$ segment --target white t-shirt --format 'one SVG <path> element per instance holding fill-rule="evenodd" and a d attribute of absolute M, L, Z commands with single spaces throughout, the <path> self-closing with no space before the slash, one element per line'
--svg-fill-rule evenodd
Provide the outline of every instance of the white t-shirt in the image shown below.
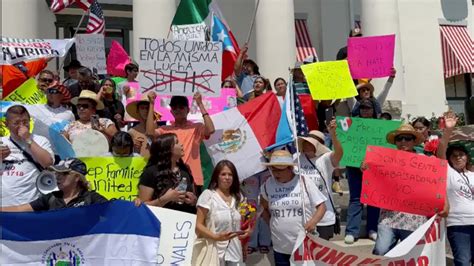
<path fill-rule="evenodd" d="M 270 221 L 270 226 L 272 237 L 273 247 L 275 251 L 285 254 L 291 254 L 299 232 L 304 230 L 303 215 L 303 205 L 301 199 L 301 189 L 303 186 L 304 196 L 305 212 L 306 220 L 310 219 L 316 210 L 316 206 L 325 201 L 326 199 L 316 187 L 314 183 L 305 178 L 306 190 L 304 184 L 299 182 L 299 177 L 295 176 L 292 180 L 286 183 L 280 183 L 273 177 L 269 178 L 266 183 L 261 186 L 261 198 L 267 200 L 271 216 Z"/>
<path fill-rule="evenodd" d="M 241 216 L 239 212 L 235 207 L 236 199 L 233 198 L 230 206 L 222 199 L 216 191 L 207 189 L 200 195 L 197 202 L 197 206 L 204 208 L 209 210 L 206 219 L 206 224 L 207 228 L 211 228 L 210 217 L 214 220 L 215 231 L 214 233 L 230 232 L 240 231 Z M 236 262 L 242 262 L 242 249 L 240 241 L 237 236 L 228 241 L 218 241 L 217 246 L 219 258 L 222 263 L 225 261 Z"/>
<path fill-rule="evenodd" d="M 325 203 L 326 207 L 326 212 L 322 219 L 317 225 L 320 226 L 325 226 L 334 225 L 336 220 L 335 217 L 335 212 L 333 207 L 329 198 L 334 202 L 332 198 L 332 174 L 335 168 L 333 167 L 331 159 L 332 152 L 328 152 L 316 158 L 310 159 L 320 172 L 323 176 L 323 178 L 308 160 L 306 156 L 303 154 L 300 155 L 301 170 L 301 174 L 314 182 L 316 186 L 319 190 L 327 199 Z M 326 187 L 323 186 L 326 184 Z"/>
<path fill-rule="evenodd" d="M 27 160 L 20 149 L 18 149 L 16 145 L 12 143 L 9 137 L 2 137 L 1 139 L 4 145 L 9 147 L 11 152 L 9 156 L 3 159 L 4 163 L 0 164 L 1 186 L 1 200 L 0 204 L 4 207 L 9 206 L 14 206 L 29 203 L 39 197 L 39 194 L 36 188 L 36 179 L 40 173 L 33 163 Z M 44 136 L 32 135 L 32 140 L 49 153 L 52 159 L 54 158 L 50 143 Z M 16 141 L 17 144 L 31 154 L 31 151 L 26 143 Z"/>
<path fill-rule="evenodd" d="M 51 139 L 50 134 L 50 130 L 56 130 L 59 135 L 63 128 L 70 123 L 75 120 L 75 118 L 72 112 L 64 107 L 54 108 L 51 107 L 46 104 L 41 105 L 25 105 L 29 113 L 34 120 L 34 127 L 33 132 L 34 134 L 46 137 L 47 139 Z M 52 146 L 53 152 L 57 153 L 54 146 Z"/>
<path fill-rule="evenodd" d="M 474 225 L 474 172 L 470 171 L 467 171 L 462 174 L 458 172 L 450 166 L 448 166 L 447 195 L 450 207 L 449 213 L 447 219 L 447 226 Z"/>

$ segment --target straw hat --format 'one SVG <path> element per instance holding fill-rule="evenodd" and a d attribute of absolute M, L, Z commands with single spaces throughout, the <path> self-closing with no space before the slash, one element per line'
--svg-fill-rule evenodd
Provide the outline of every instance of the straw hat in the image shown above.
<path fill-rule="evenodd" d="M 270 162 L 266 163 L 263 163 L 264 166 L 272 166 L 281 169 L 283 169 L 289 166 L 297 166 L 294 162 L 293 157 L 289 151 L 285 150 L 277 150 L 272 153 L 270 158 Z"/>
<path fill-rule="evenodd" d="M 137 99 L 128 103 L 126 107 L 126 112 L 133 118 L 138 120 L 141 118 L 138 111 L 138 104 L 141 103 L 147 103 L 149 104 L 150 102 L 147 95 L 146 94 L 142 94 L 140 99 Z"/>
<path fill-rule="evenodd" d="M 324 142 L 325 137 L 324 133 L 321 132 L 316 130 L 313 130 L 309 132 L 309 134 L 305 137 L 298 137 L 298 148 L 301 152 L 303 145 L 304 141 L 308 142 L 314 146 L 316 153 L 316 157 L 318 157 L 328 152 L 330 152 L 330 149 L 328 148 L 317 139 L 319 139 Z"/>
<path fill-rule="evenodd" d="M 424 138 L 422 134 L 418 132 L 409 124 L 402 124 L 399 128 L 395 130 L 390 132 L 386 135 L 386 139 L 388 143 L 395 144 L 395 138 L 399 135 L 413 135 L 415 138 L 415 145 L 417 145 L 421 144 L 424 140 Z"/>
<path fill-rule="evenodd" d="M 357 91 L 361 90 L 363 88 L 368 88 L 370 90 L 370 94 L 373 95 L 374 90 L 374 86 L 370 83 L 368 82 L 366 83 L 362 83 L 357 85 L 356 90 L 357 88 Z"/>
<path fill-rule="evenodd" d="M 72 99 L 71 102 L 72 104 L 77 105 L 78 101 L 81 99 L 88 99 L 96 102 L 97 103 L 96 110 L 102 110 L 104 109 L 104 105 L 103 102 L 97 99 L 97 94 L 89 90 L 82 90 L 79 96 Z"/>

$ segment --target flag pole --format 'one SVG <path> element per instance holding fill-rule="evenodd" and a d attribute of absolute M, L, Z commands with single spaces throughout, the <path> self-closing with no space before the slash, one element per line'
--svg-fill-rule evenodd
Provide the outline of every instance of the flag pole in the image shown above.
<path fill-rule="evenodd" d="M 76 36 L 80 26 L 82 23 L 85 17 L 85 15 L 90 11 L 88 10 L 84 10 L 84 11 L 80 20 L 76 28 L 72 37 L 72 38 L 76 38 L 74 37 Z M 61 70 L 64 65 L 65 58 L 64 58 L 61 63 L 59 67 L 58 68 L 58 72 L 60 75 Z"/>
<path fill-rule="evenodd" d="M 257 3 L 255 8 L 253 17 L 248 35 L 246 41 L 247 45 L 249 43 L 251 36 L 254 26 L 257 12 L 259 5 L 260 0 L 257 0 Z"/>

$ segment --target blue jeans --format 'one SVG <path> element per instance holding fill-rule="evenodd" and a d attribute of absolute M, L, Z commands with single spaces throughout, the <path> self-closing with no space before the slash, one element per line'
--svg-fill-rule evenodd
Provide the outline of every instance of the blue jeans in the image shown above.
<path fill-rule="evenodd" d="M 413 231 L 399 229 L 395 229 L 385 225 L 379 224 L 378 227 L 378 234 L 375 246 L 373 252 L 374 255 L 378 255 L 383 256 L 394 247 L 395 247 L 398 242 L 398 240 L 402 241 L 410 235 Z"/>
<path fill-rule="evenodd" d="M 474 253 L 474 225 L 466 225 L 464 226 L 451 226 L 447 227 L 447 234 L 450 245 L 453 252 L 454 260 L 454 264 L 457 266 L 465 266 L 463 265 L 469 266 L 473 263 Z"/>
<path fill-rule="evenodd" d="M 354 236 L 354 238 L 358 238 L 360 234 L 360 227 L 362 220 L 363 205 L 360 201 L 361 192 L 362 188 L 362 173 L 359 168 L 351 167 L 346 167 L 346 175 L 348 180 L 350 197 L 349 202 L 347 213 L 347 225 L 346 229 L 345 234 Z M 377 232 L 377 228 L 380 211 L 380 209 L 372 206 L 367 206 L 367 232 L 372 231 Z"/>
<path fill-rule="evenodd" d="M 287 254 L 279 253 L 275 251 L 273 251 L 274 255 L 274 260 L 275 266 L 290 266 L 290 264 L 291 254 Z"/>
<path fill-rule="evenodd" d="M 247 246 L 254 248 L 256 248 L 262 246 L 270 247 L 271 245 L 271 233 L 269 227 L 265 221 L 264 222 L 263 218 L 259 218 L 257 221 L 256 227 L 253 232 L 250 238 L 249 245 Z"/>

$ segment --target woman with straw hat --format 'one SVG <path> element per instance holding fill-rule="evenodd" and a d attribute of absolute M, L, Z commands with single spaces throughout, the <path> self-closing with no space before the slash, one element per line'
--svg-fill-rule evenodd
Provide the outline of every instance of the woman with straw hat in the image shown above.
<path fill-rule="evenodd" d="M 277 150 L 272 153 L 270 159 L 270 163 L 263 163 L 270 169 L 272 176 L 261 187 L 261 203 L 264 209 L 262 216 L 265 221 L 270 226 L 274 253 L 274 260 L 276 265 L 290 265 L 290 259 L 294 245 L 300 232 L 304 231 L 317 234 L 316 229 L 316 225 L 320 222 L 326 211 L 325 203 L 326 199 L 317 188 L 315 184 L 303 176 L 296 175 L 294 171 L 295 164 L 291 153 L 285 150 Z"/>
<path fill-rule="evenodd" d="M 75 105 L 78 111 L 79 119 L 70 123 L 65 127 L 63 135 L 71 142 L 74 142 L 75 138 L 88 129 L 93 129 L 98 131 L 105 135 L 110 142 L 113 136 L 117 131 L 117 129 L 114 124 L 110 119 L 104 118 L 97 118 L 96 111 L 104 109 L 104 105 L 101 101 L 97 99 L 97 94 L 91 91 L 87 90 L 83 90 L 78 97 L 72 98 L 71 103 Z"/>
<path fill-rule="evenodd" d="M 147 135 L 146 132 L 146 122 L 148 119 L 155 120 L 154 114 L 154 108 L 156 96 L 155 92 L 151 92 L 147 94 L 143 94 L 140 100 L 132 101 L 126 106 L 126 110 L 129 115 L 135 119 L 139 121 L 139 123 L 127 132 L 132 136 L 134 144 L 134 148 L 135 152 L 146 158 L 149 158 L 150 154 L 149 150 L 153 136 Z M 152 123 L 155 125 L 157 123 Z"/>
<path fill-rule="evenodd" d="M 333 203 L 332 194 L 332 174 L 342 158 L 343 154 L 342 146 L 337 137 L 336 132 L 337 125 L 334 119 L 328 124 L 328 129 L 333 143 L 334 151 L 329 150 L 324 144 L 324 133 L 315 130 L 309 132 L 308 136 L 304 137 L 298 137 L 298 146 L 300 153 L 299 160 L 300 162 L 301 174 L 313 181 L 318 189 L 327 199 L 325 203 L 327 208 L 325 215 L 317 225 L 318 232 L 321 238 L 328 240 L 333 237 L 334 233 L 339 234 L 340 227 L 335 228 L 336 222 L 336 211 Z"/>
<path fill-rule="evenodd" d="M 427 221 L 427 217 L 421 215 L 411 214 L 399 211 L 394 211 L 383 209 L 381 209 L 380 216 L 380 220 L 378 226 L 378 234 L 373 252 L 376 255 L 384 255 L 396 245 L 398 241 L 402 241 Z M 397 129 L 388 133 L 386 139 L 388 143 L 396 145 L 397 149 L 405 152 L 416 153 L 415 146 L 423 142 L 424 138 L 422 134 L 417 131 L 409 124 L 403 124 Z M 364 162 L 362 169 L 366 169 Z"/>

